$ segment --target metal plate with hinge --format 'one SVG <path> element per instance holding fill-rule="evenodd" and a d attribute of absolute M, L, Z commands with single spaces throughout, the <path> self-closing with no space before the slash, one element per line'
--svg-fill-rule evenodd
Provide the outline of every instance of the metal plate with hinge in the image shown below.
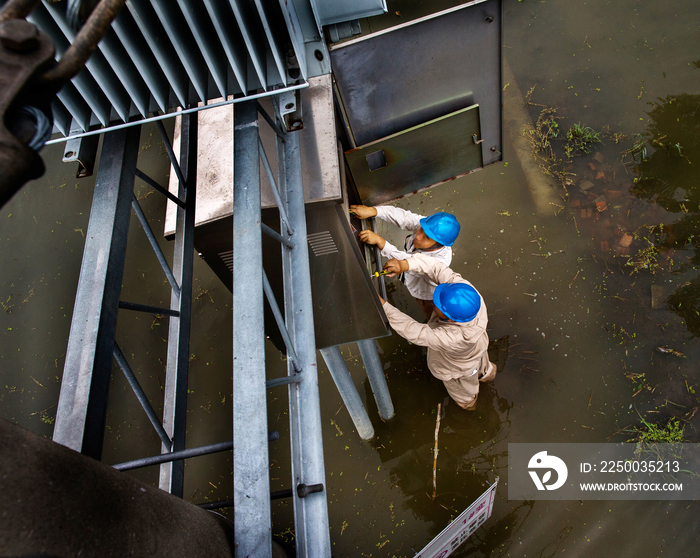
<path fill-rule="evenodd" d="M 447 152 L 460 153 L 451 147 L 456 141 L 466 150 L 461 160 L 449 160 L 452 169 L 448 172 L 404 173 L 400 178 L 405 181 L 400 188 L 393 190 L 379 176 L 389 174 L 378 170 L 356 174 L 360 165 L 350 164 L 355 181 L 365 203 L 389 200 L 469 172 L 502 159 L 501 76 L 501 0 L 474 0 L 460 6 L 339 44 L 330 50 L 337 97 L 345 117 L 350 141 L 362 151 L 353 157 L 365 159 L 371 144 L 377 152 L 378 140 L 390 141 L 415 155 L 422 153 L 423 167 L 445 165 Z M 467 133 L 458 125 L 468 118 L 476 118 L 480 130 L 475 144 L 471 143 L 473 132 Z M 376 155 L 363 165 L 381 168 L 389 155 L 385 149 L 384 156 Z M 400 159 L 405 160 L 409 156 L 396 152 Z M 476 105 L 477 109 L 469 113 L 463 111 Z M 432 133 L 442 126 L 442 135 Z M 473 156 L 472 151 L 481 151 L 480 157 Z"/>
<path fill-rule="evenodd" d="M 376 205 L 414 192 L 422 187 L 435 185 L 483 166 L 479 112 L 479 105 L 470 107 L 392 135 L 346 153 L 347 160 L 360 196 L 366 205 Z"/>

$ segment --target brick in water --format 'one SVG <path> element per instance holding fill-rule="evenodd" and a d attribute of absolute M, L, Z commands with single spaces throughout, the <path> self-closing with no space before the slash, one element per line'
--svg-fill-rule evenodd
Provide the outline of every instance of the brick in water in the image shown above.
<path fill-rule="evenodd" d="M 609 250 L 609 245 L 608 241 L 601 241 L 600 244 L 601 250 L 604 252 L 608 252 Z"/>
<path fill-rule="evenodd" d="M 573 208 L 579 208 L 581 204 L 581 200 L 580 199 L 576 199 L 571 201 L 570 206 Z"/>
<path fill-rule="evenodd" d="M 665 290 L 663 286 L 659 285 L 651 285 L 651 309 L 662 309 L 664 304 L 665 296 Z"/>
<path fill-rule="evenodd" d="M 605 180 L 605 175 L 603 171 L 599 171 L 596 176 L 596 180 Z"/>
<path fill-rule="evenodd" d="M 581 218 L 586 218 L 587 216 L 587 209 L 585 208 L 581 208 L 580 214 L 581 212 Z"/>
<path fill-rule="evenodd" d="M 614 199 L 620 198 L 622 195 L 622 191 L 618 190 L 607 190 L 605 193 L 609 198 Z"/>
<path fill-rule="evenodd" d="M 591 208 L 589 208 L 585 211 L 587 211 L 587 218 L 592 218 L 594 215 L 594 210 Z"/>
<path fill-rule="evenodd" d="M 588 180 L 586 180 L 581 183 L 579 187 L 584 193 L 594 186 L 594 183 Z"/>
<path fill-rule="evenodd" d="M 596 152 L 596 153 L 593 158 L 593 159 L 599 163 L 601 163 L 604 161 L 604 157 L 600 152 Z"/>
<path fill-rule="evenodd" d="M 625 233 L 622 237 L 619 242 L 619 245 L 622 247 L 628 248 L 631 244 L 633 240 L 633 236 L 629 234 Z"/>
<path fill-rule="evenodd" d="M 607 203 L 604 201 L 598 201 L 600 202 L 596 202 L 596 209 L 600 212 L 607 210 Z"/>
<path fill-rule="evenodd" d="M 588 165 L 591 170 L 594 171 L 596 170 L 596 166 L 591 162 L 589 162 Z"/>

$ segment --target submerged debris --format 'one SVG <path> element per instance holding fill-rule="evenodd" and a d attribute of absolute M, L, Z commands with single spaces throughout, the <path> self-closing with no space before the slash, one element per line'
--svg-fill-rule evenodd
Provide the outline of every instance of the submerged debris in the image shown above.
<path fill-rule="evenodd" d="M 659 346 L 655 348 L 659 352 L 665 354 L 670 354 L 679 357 L 683 358 L 687 358 L 686 355 L 668 347 L 664 346 Z"/>

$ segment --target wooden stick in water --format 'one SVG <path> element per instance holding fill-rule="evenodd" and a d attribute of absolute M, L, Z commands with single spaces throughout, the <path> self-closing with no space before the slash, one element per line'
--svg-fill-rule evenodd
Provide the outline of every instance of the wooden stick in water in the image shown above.
<path fill-rule="evenodd" d="M 435 433 L 434 459 L 433 474 L 433 488 L 434 488 L 432 497 L 433 501 L 436 497 L 436 470 L 438 454 L 438 438 L 439 430 L 441 415 L 441 404 L 438 404 L 437 411 L 437 417 Z"/>

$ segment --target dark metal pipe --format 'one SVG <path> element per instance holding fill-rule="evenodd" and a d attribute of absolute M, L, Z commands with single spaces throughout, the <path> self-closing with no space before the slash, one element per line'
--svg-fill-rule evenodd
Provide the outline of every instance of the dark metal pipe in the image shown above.
<path fill-rule="evenodd" d="M 40 0 L 9 0 L 0 10 L 0 22 L 12 19 L 17 19 L 24 18 L 32 12 Z"/>
<path fill-rule="evenodd" d="M 113 354 L 139 401 L 154 428 L 165 446 L 171 447 L 172 443 L 151 405 L 149 400 L 140 385 L 118 345 L 115 340 L 114 345 Z"/>
<path fill-rule="evenodd" d="M 259 153 L 265 171 L 280 214 L 280 218 L 285 225 L 288 235 L 294 235 L 294 230 L 290 223 L 285 206 L 281 198 L 277 183 L 274 178 L 272 170 L 261 139 L 258 135 Z"/>
<path fill-rule="evenodd" d="M 135 172 L 136 176 L 158 191 L 169 199 L 174 203 L 181 207 L 185 208 L 185 202 L 170 192 L 150 177 L 141 171 L 137 168 Z"/>
<path fill-rule="evenodd" d="M 267 225 L 261 222 L 261 227 L 263 232 L 272 238 L 283 244 L 292 250 L 295 246 L 294 242 L 288 239 L 286 239 Z"/>
<path fill-rule="evenodd" d="M 159 119 L 156 123 L 165 147 L 178 179 L 183 186 L 183 187 L 187 188 L 187 182 L 184 177 L 178 161 L 175 156 L 172 145 L 162 122 Z"/>
<path fill-rule="evenodd" d="M 132 206 L 141 224 L 144 231 L 172 289 L 178 298 L 180 297 L 180 289 L 169 265 L 162 251 L 143 211 L 135 195 L 133 196 L 132 202 Z"/>
<path fill-rule="evenodd" d="M 292 342 L 283 317 L 281 313 L 265 271 L 263 269 L 263 289 L 269 303 L 279 330 L 283 338 L 287 351 L 288 355 L 292 360 L 294 369 L 297 373 L 301 371 L 298 358 Z"/>
<path fill-rule="evenodd" d="M 234 507 L 234 502 L 232 498 L 228 500 L 224 500 L 207 503 L 197 504 L 198 507 L 205 510 L 210 510 Z M 285 489 L 287 490 L 274 491 L 270 493 L 270 499 L 274 500 L 293 497 L 294 493 L 292 489 Z"/>
<path fill-rule="evenodd" d="M 265 110 L 259 102 L 257 102 L 257 107 L 258 111 L 280 139 L 284 142 L 285 136 L 285 132 L 280 128 L 277 125 L 270 116 Z"/>
<path fill-rule="evenodd" d="M 386 302 L 387 298 L 387 293 L 385 280 L 385 276 L 380 274 L 379 278 L 380 288 L 380 292 L 382 297 Z M 380 272 L 382 271 L 381 260 L 381 251 L 377 245 L 374 245 L 375 254 L 377 271 Z M 370 222 L 371 230 L 377 235 L 377 227 L 375 218 L 370 218 Z"/>
<path fill-rule="evenodd" d="M 166 315 L 174 317 L 179 317 L 180 313 L 175 310 L 167 309 L 123 301 L 119 301 L 119 308 L 129 310 L 131 310 L 149 313 Z"/>
<path fill-rule="evenodd" d="M 233 448 L 233 441 L 229 441 L 210 445 L 157 455 L 112 465 L 114 469 L 122 471 L 140 468 L 204 455 L 230 450 Z M 279 435 L 278 431 L 268 432 L 268 441 L 275 441 L 279 439 Z"/>

